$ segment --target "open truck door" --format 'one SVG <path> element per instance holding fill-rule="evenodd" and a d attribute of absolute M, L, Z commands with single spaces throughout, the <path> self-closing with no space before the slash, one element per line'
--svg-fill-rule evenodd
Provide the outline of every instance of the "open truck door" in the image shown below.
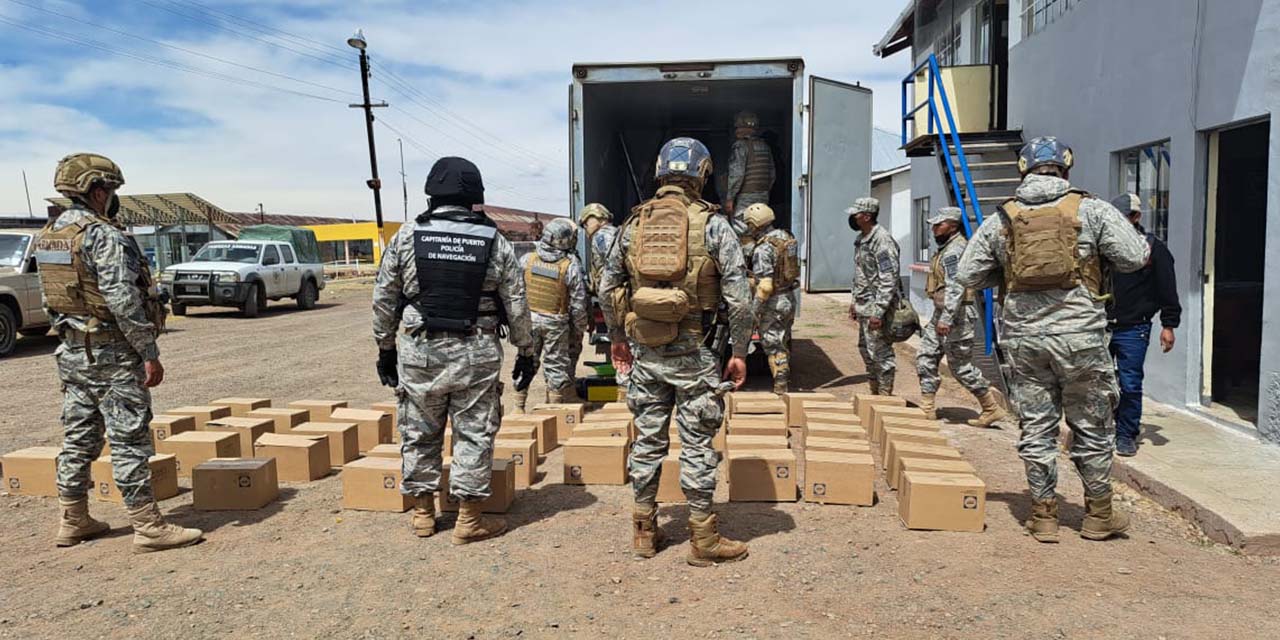
<path fill-rule="evenodd" d="M 808 91 L 809 100 L 807 193 L 805 199 L 806 241 L 804 278 L 806 291 L 825 291 L 848 290 L 852 281 L 854 266 L 852 255 L 854 233 L 849 227 L 844 212 L 856 199 L 870 194 L 872 114 L 872 91 L 867 88 L 810 75 Z"/>

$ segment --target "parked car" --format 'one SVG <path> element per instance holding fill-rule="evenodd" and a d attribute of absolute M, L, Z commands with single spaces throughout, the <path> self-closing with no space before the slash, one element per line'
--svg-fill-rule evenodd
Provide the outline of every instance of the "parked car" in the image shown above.
<path fill-rule="evenodd" d="M 51 326 L 43 307 L 41 287 L 33 250 L 40 230 L 32 229 L 11 230 L 0 230 L 0 358 L 11 354 L 16 347 L 18 335 L 27 336 L 38 336 L 46 334 Z"/>
<path fill-rule="evenodd" d="M 161 295 L 167 295 L 174 315 L 183 316 L 191 306 L 215 306 L 240 308 L 244 317 L 257 317 L 269 300 L 294 299 L 300 309 L 312 309 L 315 305 L 320 291 L 326 285 L 322 263 L 306 261 L 290 242 L 265 240 L 213 241 L 200 249 L 190 262 L 171 265 L 160 274 Z"/>

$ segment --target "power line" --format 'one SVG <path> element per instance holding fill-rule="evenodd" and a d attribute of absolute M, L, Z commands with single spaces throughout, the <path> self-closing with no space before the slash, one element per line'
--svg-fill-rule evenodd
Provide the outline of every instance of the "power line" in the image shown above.
<path fill-rule="evenodd" d="M 314 39 L 299 35 L 221 10 L 193 0 L 182 0 L 181 3 L 192 7 L 206 14 L 217 14 L 267 35 L 274 33 L 286 36 L 292 41 L 315 51 L 343 60 L 349 52 L 339 47 Z M 172 4 L 178 4 L 173 0 L 169 0 Z"/>
<path fill-rule="evenodd" d="M 347 69 L 348 65 L 338 62 L 332 58 L 324 58 L 309 52 L 298 50 L 287 45 L 278 43 L 231 28 L 219 21 L 207 19 L 197 15 L 193 15 L 176 9 L 170 6 L 158 4 L 149 0 L 138 0 L 144 4 L 190 20 L 204 24 L 239 36 L 257 41 L 279 49 L 289 51 L 297 55 L 309 58 L 327 64 Z"/>

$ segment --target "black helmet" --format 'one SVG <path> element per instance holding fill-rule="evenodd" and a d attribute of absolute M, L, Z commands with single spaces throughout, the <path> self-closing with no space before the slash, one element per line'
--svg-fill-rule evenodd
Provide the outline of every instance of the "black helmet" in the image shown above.
<path fill-rule="evenodd" d="M 432 198 L 433 207 L 439 204 L 451 204 L 472 205 L 484 203 L 484 187 L 480 171 L 471 161 L 459 157 L 445 157 L 437 160 L 430 171 L 425 184 L 425 193 Z"/>
<path fill-rule="evenodd" d="M 660 150 L 656 164 L 655 177 L 660 180 L 668 177 L 681 176 L 694 179 L 700 184 L 712 173 L 712 163 L 710 153 L 702 143 L 694 138 L 680 137 L 668 141 Z"/>

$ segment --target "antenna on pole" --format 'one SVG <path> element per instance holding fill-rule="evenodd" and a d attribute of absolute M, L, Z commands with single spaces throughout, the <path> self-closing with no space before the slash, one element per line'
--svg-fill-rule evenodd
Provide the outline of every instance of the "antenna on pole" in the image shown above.
<path fill-rule="evenodd" d="M 31 199 L 26 175 L 23 169 L 22 174 L 24 186 L 24 190 L 26 194 L 26 198 L 27 200 L 29 217 L 34 217 Z"/>
<path fill-rule="evenodd" d="M 403 144 L 401 138 L 396 138 L 399 146 L 400 160 L 401 167 L 400 172 L 402 179 L 402 185 L 404 205 L 404 220 L 408 222 L 408 206 L 407 183 L 407 176 L 405 172 L 403 149 Z"/>

